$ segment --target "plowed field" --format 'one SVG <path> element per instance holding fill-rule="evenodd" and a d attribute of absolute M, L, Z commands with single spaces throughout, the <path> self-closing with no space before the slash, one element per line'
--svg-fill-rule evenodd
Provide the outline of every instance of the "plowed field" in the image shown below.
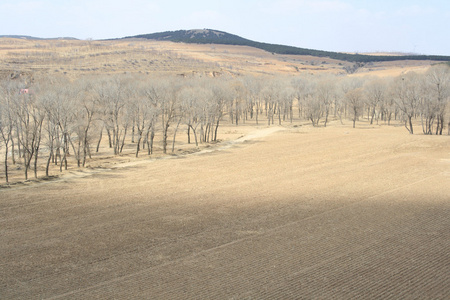
<path fill-rule="evenodd" d="M 450 299 L 450 136 L 409 135 L 402 127 L 364 127 L 353 129 L 345 125 L 326 128 L 299 127 L 257 130 L 248 140 L 207 152 L 170 159 L 148 160 L 78 178 L 63 177 L 58 180 L 0 190 L 0 299 L 7 299 L 298 299 Z"/>

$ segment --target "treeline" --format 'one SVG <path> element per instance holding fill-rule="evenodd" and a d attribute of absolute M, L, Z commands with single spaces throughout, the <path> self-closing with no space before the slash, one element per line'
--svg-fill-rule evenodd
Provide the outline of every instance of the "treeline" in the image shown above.
<path fill-rule="evenodd" d="M 289 55 L 306 55 L 318 57 L 325 57 L 333 59 L 351 62 L 358 62 L 362 63 L 391 61 L 408 60 L 420 60 L 443 61 L 450 61 L 450 56 L 424 55 L 393 55 L 389 56 L 385 55 L 372 55 L 354 54 L 335 52 L 318 50 L 282 45 L 263 43 L 250 41 L 246 45 L 264 50 L 273 53 Z"/>
<path fill-rule="evenodd" d="M 298 91 L 296 96 L 299 101 L 299 110 L 303 110 L 302 114 L 311 121 L 313 126 L 318 126 L 322 121 L 325 127 L 331 114 L 341 120 L 348 117 L 352 122 L 354 128 L 359 118 L 365 116 L 369 120 L 370 124 L 382 122 L 389 125 L 394 120 L 401 122 L 411 135 L 415 132 L 413 120 L 419 119 L 423 134 L 432 135 L 442 135 L 449 114 L 450 82 L 450 68 L 446 63 L 432 67 L 426 74 L 419 74 L 412 72 L 396 77 L 338 77 L 327 75 L 314 80 L 300 81 L 296 84 Z M 446 124 L 450 127 L 450 123 Z"/>
<path fill-rule="evenodd" d="M 49 176 L 50 166 L 57 166 L 60 171 L 68 168 L 69 155 L 78 167 L 82 167 L 96 155 L 103 140 L 107 143 L 112 155 L 122 155 L 125 146 L 133 147 L 135 156 L 153 154 L 156 145 L 162 153 L 174 152 L 177 138 L 182 134 L 191 144 L 217 142 L 219 127 L 224 121 L 238 126 L 242 123 L 263 124 L 282 124 L 308 120 L 314 126 L 327 126 L 331 118 L 342 121 L 349 118 L 355 128 L 357 120 L 364 116 L 372 123 L 384 122 L 389 125 L 393 121 L 402 122 L 411 134 L 415 132 L 413 119 L 419 120 L 424 134 L 442 134 L 447 121 L 450 90 L 450 68 L 446 65 L 437 65 L 424 74 L 409 73 L 395 78 L 302 75 L 297 77 L 262 77 L 244 76 L 236 78 L 223 76 L 218 78 L 202 77 L 185 78 L 178 76 L 118 75 L 86 76 L 72 81 L 63 76 L 28 79 L 5 79 L 0 82 L 0 151 L 7 183 L 10 165 L 20 164 L 27 180 L 31 171 L 38 178 L 38 165 L 45 165 L 45 175 Z"/>
<path fill-rule="evenodd" d="M 171 41 L 176 42 L 206 44 L 222 44 L 229 45 L 248 46 L 264 50 L 272 53 L 290 55 L 306 55 L 318 57 L 327 57 L 333 59 L 351 62 L 358 62 L 363 63 L 388 61 L 411 60 L 450 61 L 450 56 L 422 55 L 408 55 L 396 56 L 374 55 L 369 55 L 342 53 L 329 51 L 318 50 L 282 45 L 258 42 L 246 39 L 239 36 L 216 30 L 206 29 L 204 30 L 185 30 L 171 31 L 133 36 L 128 38 L 140 38 Z"/>

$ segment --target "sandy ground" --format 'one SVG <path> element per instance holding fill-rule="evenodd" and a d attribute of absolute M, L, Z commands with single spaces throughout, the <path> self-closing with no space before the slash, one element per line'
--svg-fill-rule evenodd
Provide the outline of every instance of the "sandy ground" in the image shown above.
<path fill-rule="evenodd" d="M 82 177 L 64 177 L 56 181 L 0 190 L 0 299 L 284 299 L 450 299 L 450 136 L 409 135 L 403 127 L 363 126 L 355 129 L 335 124 L 331 127 L 262 128 L 237 142 L 219 146 L 214 150 L 175 158 L 143 161 L 133 165 L 125 165 Z"/>

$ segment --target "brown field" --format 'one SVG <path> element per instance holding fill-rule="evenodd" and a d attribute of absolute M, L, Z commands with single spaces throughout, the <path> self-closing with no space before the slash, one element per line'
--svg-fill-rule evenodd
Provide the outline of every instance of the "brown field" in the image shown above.
<path fill-rule="evenodd" d="M 56 167 L 50 171 L 55 178 L 23 181 L 23 171 L 16 166 L 11 169 L 12 185 L 4 185 L 4 175 L 0 173 L 0 299 L 450 299 L 450 136 L 410 135 L 402 125 L 370 125 L 362 117 L 354 130 L 349 122 L 332 121 L 328 127 L 313 127 L 301 120 L 292 125 L 279 126 L 231 125 L 225 119 L 219 130 L 220 144 L 202 144 L 198 149 L 186 143 L 185 132 L 179 132 L 175 154 L 163 155 L 158 145 L 154 156 L 133 157 L 134 145 L 130 144 L 121 156 L 113 156 L 105 141 L 95 159 L 88 161 L 88 168 L 75 168 L 72 160 L 69 170 L 60 174 Z M 84 74 L 145 73 L 192 74 L 214 76 L 225 74 L 295 74 L 324 72 L 343 73 L 345 63 L 322 58 L 276 55 L 252 48 L 215 45 L 193 45 L 138 40 L 116 41 L 72 41 L 68 40 L 32 41 L 0 38 L 0 76 L 9 77 L 24 74 L 64 74 L 74 78 Z M 390 62 L 367 65 L 354 75 L 396 76 L 411 70 L 422 72 L 433 62 Z"/>
<path fill-rule="evenodd" d="M 355 129 L 337 123 L 327 128 L 299 127 L 229 127 L 230 137 L 245 136 L 232 143 L 221 143 L 196 154 L 124 164 L 83 176 L 63 176 L 58 180 L 0 190 L 0 299 L 279 299 L 450 299 L 450 141 L 448 136 L 409 135 L 403 127 L 360 125 Z"/>

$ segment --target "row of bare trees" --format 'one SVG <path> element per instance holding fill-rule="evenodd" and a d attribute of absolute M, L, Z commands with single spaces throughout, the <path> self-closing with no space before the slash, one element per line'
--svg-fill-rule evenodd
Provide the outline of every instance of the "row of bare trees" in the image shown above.
<path fill-rule="evenodd" d="M 160 76 L 107 75 L 83 77 L 72 81 L 64 77 L 51 76 L 34 80 L 8 79 L 0 82 L 0 153 L 4 154 L 3 162 L 7 183 L 9 165 L 19 163 L 27 180 L 31 169 L 38 176 L 38 159 L 45 160 L 45 174 L 49 175 L 50 166 L 57 166 L 61 171 L 68 168 L 68 156 L 73 157 L 78 167 L 85 166 L 88 160 L 98 151 L 104 138 L 113 154 L 120 155 L 126 147 L 134 147 L 136 158 L 145 150 L 147 155 L 153 154 L 156 135 L 162 152 L 174 151 L 178 132 L 185 133 L 188 143 L 205 143 L 218 141 L 218 129 L 223 120 L 236 125 L 249 122 L 256 124 L 280 124 L 297 120 L 309 120 L 313 126 L 327 126 L 331 118 L 338 120 L 351 119 L 354 128 L 360 117 L 366 117 L 371 124 L 380 121 L 390 125 L 393 119 L 403 123 L 410 134 L 414 132 L 413 120 L 420 119 L 424 134 L 443 134 L 450 94 L 450 68 L 446 65 L 437 65 L 424 74 L 409 73 L 393 78 L 336 76 L 332 75 L 304 75 L 296 77 L 265 77 L 245 76 L 234 78 L 222 76 L 218 78 L 200 77 L 191 78 Z"/>
<path fill-rule="evenodd" d="M 33 169 L 36 178 L 38 169 L 38 158 L 45 153 L 46 159 L 45 173 L 48 177 L 50 165 L 57 165 L 61 171 L 68 168 L 68 156 L 74 157 L 78 167 L 85 166 L 87 159 L 92 158 L 93 152 L 98 152 L 103 138 L 108 138 L 107 142 L 114 155 L 120 155 L 129 140 L 134 144 L 136 158 L 143 149 L 147 149 L 147 155 L 153 154 L 155 134 L 160 134 L 163 154 L 167 152 L 171 142 L 172 153 L 175 148 L 176 136 L 179 128 L 183 127 L 187 128 L 188 142 L 200 143 L 218 140 L 218 128 L 225 112 L 225 106 L 234 101 L 229 91 L 231 83 L 226 80 L 173 78 L 173 77 L 146 78 L 124 75 L 85 77 L 70 82 L 66 77 L 49 77 L 37 79 L 32 83 L 19 80 L 5 80 L 0 83 L 0 145 L 3 149 L 5 177 L 8 182 L 8 164 L 23 160 L 20 167 L 24 169 L 25 180 L 29 178 L 29 170 Z"/>
<path fill-rule="evenodd" d="M 413 119 L 421 119 L 423 134 L 437 134 L 442 135 L 445 124 L 445 119 L 449 109 L 448 105 L 450 94 L 450 69 L 448 65 L 438 65 L 431 68 L 425 73 L 419 74 L 412 72 L 393 78 L 367 77 L 338 77 L 330 75 L 322 76 L 310 76 L 295 79 L 294 86 L 296 90 L 295 98 L 299 100 L 298 104 L 299 114 L 310 121 L 314 127 L 322 123 L 326 126 L 330 115 L 337 117 L 342 121 L 343 116 L 351 119 L 354 127 L 359 118 L 366 115 L 371 124 L 381 121 L 390 124 L 392 119 L 399 120 L 405 124 L 405 128 L 412 134 L 414 133 Z"/>

